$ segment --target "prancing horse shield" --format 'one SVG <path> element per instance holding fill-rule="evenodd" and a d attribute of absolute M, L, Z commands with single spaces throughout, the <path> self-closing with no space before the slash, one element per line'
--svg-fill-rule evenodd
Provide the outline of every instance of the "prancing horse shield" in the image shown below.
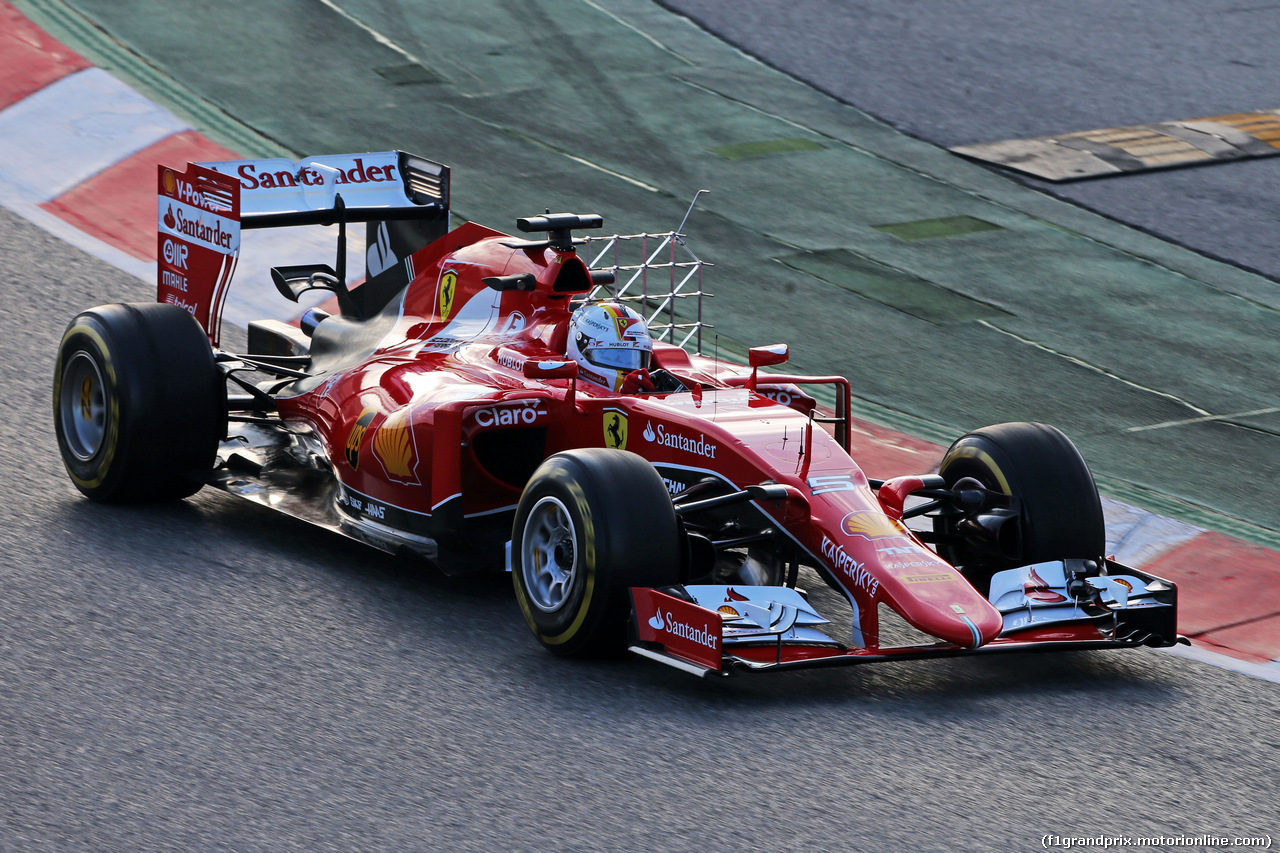
<path fill-rule="evenodd" d="M 604 440 L 606 448 L 625 450 L 627 445 L 628 427 L 628 418 L 624 412 L 614 409 L 609 409 L 604 412 L 603 420 Z"/>

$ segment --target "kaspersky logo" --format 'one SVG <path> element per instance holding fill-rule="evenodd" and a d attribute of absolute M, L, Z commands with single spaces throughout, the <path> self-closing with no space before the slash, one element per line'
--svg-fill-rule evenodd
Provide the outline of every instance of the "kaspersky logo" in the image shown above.
<path fill-rule="evenodd" d="M 869 596 L 874 597 L 878 591 L 879 582 L 866 568 L 865 563 L 856 559 L 846 551 L 843 545 L 835 542 L 824 534 L 821 549 L 822 556 L 830 561 L 833 567 L 840 571 Z"/>
<path fill-rule="evenodd" d="M 660 607 L 648 621 L 649 626 L 656 631 L 663 631 L 674 636 L 699 644 L 714 651 L 718 649 L 719 638 L 708 630 L 708 626 L 704 624 L 701 628 L 696 628 L 686 623 L 676 621 L 670 612 L 664 615 Z"/>

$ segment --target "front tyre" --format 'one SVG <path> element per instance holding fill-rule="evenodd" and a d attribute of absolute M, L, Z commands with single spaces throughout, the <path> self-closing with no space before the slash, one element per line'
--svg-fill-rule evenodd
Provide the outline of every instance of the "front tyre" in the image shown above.
<path fill-rule="evenodd" d="M 205 333 L 191 315 L 177 306 L 155 303 L 103 305 L 80 314 L 69 324 L 60 344 L 53 388 L 54 422 L 60 453 L 71 480 L 84 495 L 99 501 L 157 501 L 183 498 L 200 489 L 212 467 L 226 426 L 225 383 Z"/>
<path fill-rule="evenodd" d="M 1072 442 L 1055 427 L 1037 423 L 1013 422 L 986 427 L 959 438 L 946 453 L 938 471 L 950 488 L 963 478 L 976 479 L 985 489 L 1012 497 L 1019 507 L 1017 546 L 1012 553 L 999 553 L 964 541 L 957 533 L 955 517 L 943 516 L 935 520 L 935 529 L 954 544 L 938 545 L 939 555 L 961 569 L 981 591 L 995 571 L 1041 562 L 1068 559 L 1099 559 L 1105 551 L 1105 525 L 1099 496 L 1088 466 Z"/>
<path fill-rule="evenodd" d="M 534 473 L 521 498 L 513 527 L 512 564 L 516 597 L 527 623 L 543 647 L 565 657 L 582 657 L 619 652 L 625 645 L 630 587 L 657 587 L 678 583 L 681 554 L 677 519 L 665 483 L 649 463 L 631 452 L 601 449 L 567 451 L 546 459 Z"/>

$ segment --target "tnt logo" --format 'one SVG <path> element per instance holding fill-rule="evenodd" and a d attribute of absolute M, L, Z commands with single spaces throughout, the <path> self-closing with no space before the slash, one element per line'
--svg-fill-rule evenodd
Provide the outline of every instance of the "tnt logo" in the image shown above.
<path fill-rule="evenodd" d="M 189 247 L 185 245 L 166 238 L 163 248 L 163 255 L 166 263 L 178 269 L 187 269 L 187 259 Z"/>

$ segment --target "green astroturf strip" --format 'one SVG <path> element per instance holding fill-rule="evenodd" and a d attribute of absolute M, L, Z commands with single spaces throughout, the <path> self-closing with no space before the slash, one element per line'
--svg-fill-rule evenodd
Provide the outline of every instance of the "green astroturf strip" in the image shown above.
<path fill-rule="evenodd" d="M 973 216 L 956 216 L 871 226 L 876 230 L 907 241 L 925 240 L 950 237 L 983 232 L 1004 230 L 999 226 Z"/>
<path fill-rule="evenodd" d="M 804 138 L 792 138 L 744 143 L 708 148 L 711 153 L 728 160 L 736 160 L 787 153 L 824 150 L 825 146 L 815 141 Z"/>
<path fill-rule="evenodd" d="M 444 82 L 443 78 L 432 70 L 418 63 L 410 63 L 398 65 L 374 68 L 375 72 L 388 81 L 396 85 L 433 84 Z"/>
<path fill-rule="evenodd" d="M 935 324 L 953 323 L 982 318 L 1009 316 L 1005 311 L 936 285 L 910 274 L 876 262 L 844 249 L 834 249 L 796 254 L 777 259 L 783 264 L 882 304 Z"/>

